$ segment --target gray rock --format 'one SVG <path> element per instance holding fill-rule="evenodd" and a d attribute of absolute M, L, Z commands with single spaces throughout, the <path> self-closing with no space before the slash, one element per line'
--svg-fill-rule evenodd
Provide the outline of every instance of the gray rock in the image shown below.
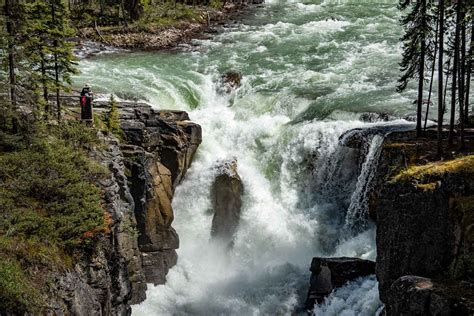
<path fill-rule="evenodd" d="M 375 274 L 375 262 L 356 258 L 338 257 L 340 258 L 327 258 L 315 257 L 312 261 L 310 271 L 312 272 L 310 282 L 310 286 L 307 297 L 306 306 L 307 310 L 312 310 L 316 302 L 321 303 L 327 295 L 331 293 L 333 289 L 343 286 L 348 282 L 364 276 Z"/>
<path fill-rule="evenodd" d="M 131 108 L 124 108 L 120 110 L 121 116 L 121 126 L 124 132 L 127 143 L 122 146 L 128 171 L 128 180 L 131 185 L 131 192 L 135 206 L 134 211 L 138 232 L 138 242 L 140 250 L 143 254 L 143 266 L 147 283 L 163 284 L 170 268 L 176 264 L 177 256 L 175 251 L 179 246 L 179 239 L 177 234 L 171 226 L 174 216 L 172 206 L 172 200 L 175 188 L 181 182 L 190 166 L 194 155 L 201 141 L 201 126 L 189 121 L 188 113 L 181 111 L 175 111 L 155 110 L 148 106 L 141 104 Z"/>
<path fill-rule="evenodd" d="M 211 198 L 214 214 L 212 222 L 211 235 L 214 238 L 218 238 L 226 244 L 231 245 L 235 233 L 236 233 L 240 219 L 242 203 L 242 196 L 244 189 L 243 184 L 237 172 L 237 161 L 235 160 L 221 162 L 217 167 L 217 175 L 211 189 Z"/>

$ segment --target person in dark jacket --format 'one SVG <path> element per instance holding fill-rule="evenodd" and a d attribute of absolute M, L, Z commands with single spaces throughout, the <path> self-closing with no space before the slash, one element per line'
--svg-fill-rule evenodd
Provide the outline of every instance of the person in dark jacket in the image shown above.
<path fill-rule="evenodd" d="M 81 110 L 81 120 L 82 120 L 90 124 L 93 122 L 93 108 L 92 104 L 93 98 L 93 94 L 89 85 L 85 85 L 81 92 L 80 100 Z"/>

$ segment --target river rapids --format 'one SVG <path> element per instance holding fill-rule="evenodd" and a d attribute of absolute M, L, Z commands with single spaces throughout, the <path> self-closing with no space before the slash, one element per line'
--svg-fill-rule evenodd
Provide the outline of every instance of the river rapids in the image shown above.
<path fill-rule="evenodd" d="M 169 272 L 166 285 L 149 286 L 146 301 L 133 307 L 133 315 L 289 315 L 301 313 L 309 283 L 309 266 L 313 256 L 349 256 L 375 260 L 375 226 L 367 221 L 360 222 L 360 213 L 365 211 L 365 198 L 382 142 L 381 135 L 369 140 L 362 160 L 350 149 L 339 145 L 339 137 L 349 129 L 392 123 L 365 123 L 359 120 L 360 113 L 377 111 L 400 117 L 412 114 L 416 91 L 411 87 L 403 94 L 395 93 L 401 51 L 399 40 L 401 32 L 396 1 L 344 0 L 271 1 L 247 14 L 237 23 L 225 26 L 211 40 L 199 40 L 177 52 L 126 52 L 103 55 L 80 61 L 81 74 L 74 79 L 78 86 L 88 82 L 97 92 L 115 95 L 120 98 L 146 101 L 157 108 L 186 110 L 203 129 L 203 142 L 183 183 L 177 188 L 173 203 L 175 218 L 173 225 L 180 237 L 179 263 Z M 215 161 L 236 158 L 244 187 L 242 216 L 233 249 L 226 251 L 210 242 L 211 220 L 210 187 L 215 176 Z M 313 312 L 318 315 L 374 315 L 380 306 L 375 276 L 357 280 L 336 291 Z M 230 69 L 243 73 L 242 86 L 230 94 L 222 93 L 219 77 Z"/>

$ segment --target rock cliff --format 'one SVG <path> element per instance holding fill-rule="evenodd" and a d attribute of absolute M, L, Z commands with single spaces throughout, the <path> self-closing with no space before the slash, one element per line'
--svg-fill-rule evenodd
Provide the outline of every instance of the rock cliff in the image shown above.
<path fill-rule="evenodd" d="M 377 221 L 377 263 L 376 272 L 379 283 L 380 298 L 385 303 L 387 315 L 429 315 L 433 314 L 454 315 L 468 315 L 474 312 L 474 216 L 474 157 L 468 155 L 441 162 L 429 162 L 429 141 L 414 141 L 409 133 L 395 133 L 386 139 L 382 152 L 378 172 L 379 190 L 373 193 L 370 204 L 371 212 Z"/>
<path fill-rule="evenodd" d="M 179 246 L 179 237 L 171 225 L 174 216 L 171 204 L 175 188 L 183 179 L 201 140 L 201 126 L 189 121 L 187 113 L 179 111 L 156 111 L 147 105 L 121 104 L 120 121 L 123 132 L 123 139 L 119 140 L 113 136 L 101 135 L 104 146 L 92 151 L 91 155 L 110 170 L 109 175 L 98 183 L 103 192 L 107 219 L 110 231 L 101 235 L 87 253 L 80 253 L 72 271 L 59 272 L 55 275 L 53 291 L 50 295 L 49 309 L 56 314 L 95 315 L 128 315 L 132 312 L 129 306 L 145 300 L 147 283 L 161 284 L 165 282 L 168 271 L 177 261 L 176 250 Z"/>
<path fill-rule="evenodd" d="M 121 109 L 121 124 L 125 137 L 125 143 L 122 147 L 128 172 L 128 180 L 131 186 L 131 192 L 135 205 L 134 211 L 138 230 L 138 243 L 140 250 L 143 254 L 143 265 L 147 283 L 163 284 L 168 270 L 177 263 L 176 250 L 179 246 L 179 237 L 171 225 L 174 216 L 171 204 L 174 191 L 176 187 L 182 180 L 201 141 L 201 130 L 200 126 L 190 121 L 186 112 L 178 111 L 156 111 L 147 106 L 141 105 L 129 105 Z"/>

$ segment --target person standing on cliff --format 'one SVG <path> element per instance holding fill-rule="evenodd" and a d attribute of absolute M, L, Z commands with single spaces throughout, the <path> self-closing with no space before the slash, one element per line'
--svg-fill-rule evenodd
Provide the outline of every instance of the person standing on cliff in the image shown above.
<path fill-rule="evenodd" d="M 93 108 L 92 104 L 93 98 L 93 94 L 89 85 L 86 84 L 83 89 L 82 89 L 80 98 L 81 112 L 81 120 L 86 122 L 88 125 L 92 125 L 93 119 Z"/>

